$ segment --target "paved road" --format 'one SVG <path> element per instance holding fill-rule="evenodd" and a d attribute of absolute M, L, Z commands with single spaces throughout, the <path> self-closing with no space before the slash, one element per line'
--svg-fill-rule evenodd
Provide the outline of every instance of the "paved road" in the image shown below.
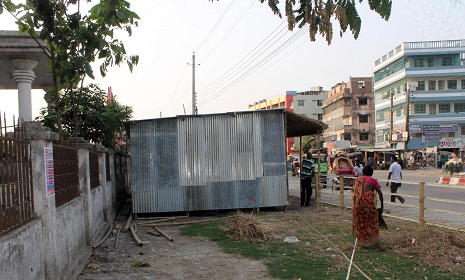
<path fill-rule="evenodd" d="M 410 170 L 403 170 L 403 179 L 402 186 L 398 191 L 406 200 L 405 204 L 400 204 L 400 202 L 390 203 L 390 188 L 385 186 L 388 174 L 388 170 L 375 170 L 373 177 L 378 179 L 384 193 L 385 207 L 385 213 L 389 215 L 401 217 L 418 221 L 419 213 L 419 181 L 425 181 L 425 221 L 463 229 L 465 231 L 465 187 L 452 187 L 441 185 L 436 183 L 443 174 L 440 169 L 432 168 L 412 171 Z M 339 205 L 339 191 L 333 191 L 329 185 L 327 188 L 323 188 L 321 192 L 322 201 Z M 290 195 L 299 197 L 299 178 L 291 176 L 289 172 L 289 181 Z M 345 191 L 345 205 L 351 206 L 351 191 Z M 433 211 L 435 209 L 440 209 L 459 213 L 458 215 Z M 435 201 L 432 199 L 441 199 L 458 201 L 458 203 L 450 203 L 439 201 Z M 336 176 L 330 173 L 328 182 Z"/>

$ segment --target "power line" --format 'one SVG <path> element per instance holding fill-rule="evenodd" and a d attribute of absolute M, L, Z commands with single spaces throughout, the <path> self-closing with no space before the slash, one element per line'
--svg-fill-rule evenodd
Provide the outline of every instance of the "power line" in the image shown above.
<path fill-rule="evenodd" d="M 203 45 L 216 28 L 226 13 L 234 2 L 236 0 L 233 0 L 229 5 L 222 15 L 221 16 L 213 27 L 207 35 L 206 37 L 200 45 L 195 52 L 198 52 Z"/>
<path fill-rule="evenodd" d="M 304 34 L 304 32 L 308 30 L 308 26 L 307 28 L 299 30 L 299 31 L 289 38 L 276 49 L 266 57 L 250 69 L 230 83 L 222 88 L 217 94 L 212 97 L 201 102 L 199 102 L 199 105 L 204 105 L 223 94 L 252 74 L 258 70 L 270 60 L 273 58 L 294 42 Z"/>
<path fill-rule="evenodd" d="M 236 26 L 253 5 L 255 2 L 255 0 L 252 0 L 251 4 L 250 5 L 247 9 L 236 22 L 228 31 L 225 35 L 217 44 L 205 57 L 202 61 L 201 63 L 203 64 L 204 62 L 215 50 L 223 41 Z"/>
<path fill-rule="evenodd" d="M 257 55 L 257 54 L 260 50 L 259 48 L 265 41 L 265 45 L 267 44 L 282 32 L 287 29 L 286 22 L 287 21 L 283 21 L 280 25 L 277 26 L 275 30 L 274 30 L 263 40 L 253 49 L 245 56 L 231 68 L 221 76 L 218 78 L 213 82 L 212 83 L 201 90 L 198 92 L 205 92 L 207 93 L 217 88 L 219 86 L 216 84 L 220 84 L 224 82 L 224 78 L 232 75 L 236 72 L 239 71 L 235 68 L 240 68 L 242 62 L 247 63 L 250 59 Z M 269 40 L 267 39 L 271 36 L 278 30 L 281 26 L 283 26 L 280 31 Z M 272 44 L 272 45 L 276 43 L 276 41 Z M 284 36 L 283 34 L 280 38 Z"/>

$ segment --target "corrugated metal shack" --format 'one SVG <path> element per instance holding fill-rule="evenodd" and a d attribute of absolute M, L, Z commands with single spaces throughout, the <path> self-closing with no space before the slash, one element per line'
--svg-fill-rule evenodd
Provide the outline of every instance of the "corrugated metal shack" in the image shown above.
<path fill-rule="evenodd" d="M 148 213 L 268 207 L 287 205 L 288 195 L 285 141 L 286 137 L 315 134 L 322 131 L 326 127 L 323 123 L 280 109 L 275 110 L 253 111 L 203 115 L 184 115 L 171 118 L 131 121 L 127 125 L 131 141 L 131 186 L 133 206 L 133 213 Z"/>

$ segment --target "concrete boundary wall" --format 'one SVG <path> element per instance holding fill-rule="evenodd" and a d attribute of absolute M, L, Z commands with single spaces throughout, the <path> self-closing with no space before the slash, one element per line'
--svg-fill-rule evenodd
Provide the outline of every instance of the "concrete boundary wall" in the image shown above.
<path fill-rule="evenodd" d="M 95 148 L 81 138 L 72 139 L 71 143 L 78 149 L 80 196 L 56 208 L 55 196 L 46 196 L 46 186 L 44 148 L 53 148 L 52 141 L 57 140 L 58 135 L 45 128 L 39 122 L 27 122 L 26 127 L 26 137 L 30 142 L 33 179 L 34 207 L 35 219 L 12 231 L 0 236 L 0 279 L 76 279 L 92 253 L 92 246 L 100 241 L 116 218 L 116 200 L 114 168 L 110 168 L 110 178 L 106 178 L 106 164 L 105 155 L 108 151 L 110 158 L 110 167 L 113 167 L 113 154 L 100 145 L 96 147 L 99 154 L 99 177 L 100 185 L 94 189 L 90 190 L 89 155 L 89 149 Z"/>

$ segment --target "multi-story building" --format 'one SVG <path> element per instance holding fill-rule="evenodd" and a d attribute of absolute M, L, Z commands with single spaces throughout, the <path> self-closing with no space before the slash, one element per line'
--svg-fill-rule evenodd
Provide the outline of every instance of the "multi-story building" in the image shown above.
<path fill-rule="evenodd" d="M 328 94 L 328 98 L 323 103 L 323 121 L 330 127 L 322 134 L 326 143 L 339 140 L 346 140 L 350 141 L 352 145 L 363 146 L 368 146 L 373 145 L 375 137 L 374 130 L 374 98 L 372 88 L 372 77 L 350 77 L 348 81 L 339 83 L 332 87 Z"/>
<path fill-rule="evenodd" d="M 388 141 L 393 146 L 404 149 L 407 140 L 407 150 L 425 149 L 431 147 L 458 152 L 465 139 L 465 70 L 464 66 L 465 54 L 465 40 L 412 42 L 404 42 L 374 62 L 374 82 L 376 121 L 376 142 Z"/>
<path fill-rule="evenodd" d="M 286 91 L 286 95 L 280 96 L 269 100 L 263 99 L 249 105 L 249 110 L 261 110 L 279 108 L 285 108 L 297 114 L 303 115 L 309 118 L 316 119 L 321 121 L 323 118 L 323 113 L 322 109 L 323 101 L 327 96 L 327 91 L 323 90 L 323 88 L 319 86 L 311 87 L 309 91 L 300 92 L 294 91 Z M 292 153 L 298 149 L 296 138 L 287 138 L 287 152 L 288 154 Z"/>

